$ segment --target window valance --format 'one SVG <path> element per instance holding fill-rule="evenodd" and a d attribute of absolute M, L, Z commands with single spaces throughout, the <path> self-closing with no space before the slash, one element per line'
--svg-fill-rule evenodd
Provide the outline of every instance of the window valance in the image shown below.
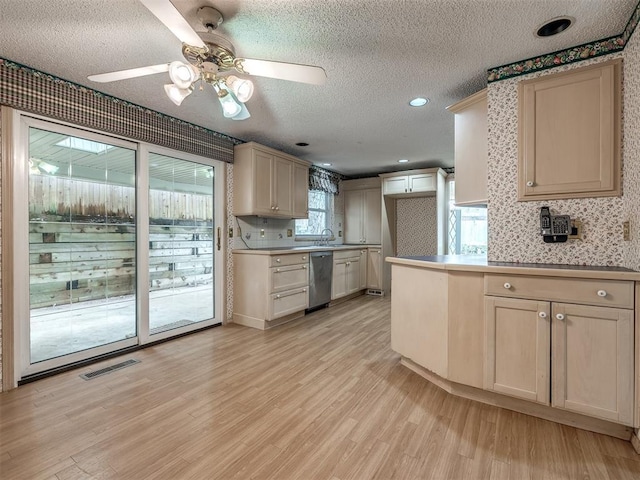
<path fill-rule="evenodd" d="M 309 172 L 309 190 L 318 190 L 335 195 L 339 195 L 339 182 L 345 178 L 343 175 L 320 168 L 315 166 L 311 166 Z"/>

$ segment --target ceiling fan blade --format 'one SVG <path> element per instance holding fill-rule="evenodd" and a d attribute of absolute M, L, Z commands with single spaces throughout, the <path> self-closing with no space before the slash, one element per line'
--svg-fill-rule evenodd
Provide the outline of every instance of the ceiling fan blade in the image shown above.
<path fill-rule="evenodd" d="M 304 83 L 319 85 L 325 85 L 327 77 L 323 68 L 315 66 L 262 60 L 238 58 L 235 63 L 241 65 L 243 71 L 248 74 Z"/>
<path fill-rule="evenodd" d="M 87 76 L 89 80 L 102 83 L 127 79 L 160 73 L 167 72 L 169 71 L 169 63 L 157 65 L 142 67 L 106 73 Z"/>
<path fill-rule="evenodd" d="M 140 0 L 143 5 L 147 8 L 182 42 L 192 46 L 206 47 L 203 41 L 169 0 Z"/>

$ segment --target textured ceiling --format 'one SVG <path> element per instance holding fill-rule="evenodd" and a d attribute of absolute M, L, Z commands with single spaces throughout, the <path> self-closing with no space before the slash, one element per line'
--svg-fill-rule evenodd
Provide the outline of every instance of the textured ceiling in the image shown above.
<path fill-rule="evenodd" d="M 87 75 L 181 60 L 181 43 L 139 2 L 135 0 L 0 0 L 0 56 L 246 141 L 257 141 L 316 163 L 331 162 L 331 169 L 351 176 L 410 168 L 453 165 L 453 116 L 444 108 L 486 86 L 486 69 L 621 33 L 638 0 L 200 0 L 174 0 L 174 5 L 197 30 L 196 10 L 203 5 L 216 6 L 226 19 L 218 31 L 234 44 L 237 56 L 323 66 L 329 79 L 324 87 L 252 76 L 257 91 L 247 105 L 252 118 L 238 122 L 224 119 L 212 90 L 196 91 L 179 108 L 171 103 L 162 90 L 169 77 L 163 74 L 100 85 L 87 80 Z M 575 25 L 558 36 L 540 40 L 532 33 L 545 21 L 564 14 L 576 18 Z M 415 96 L 427 96 L 431 101 L 425 108 L 409 108 L 408 101 Z M 295 147 L 296 142 L 309 142 L 308 148 Z M 398 165 L 399 158 L 408 158 L 411 163 Z"/>

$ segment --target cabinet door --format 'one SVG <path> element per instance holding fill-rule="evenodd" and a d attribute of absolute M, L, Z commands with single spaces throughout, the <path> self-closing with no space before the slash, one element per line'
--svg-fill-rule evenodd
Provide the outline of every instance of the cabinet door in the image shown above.
<path fill-rule="evenodd" d="M 345 192 L 345 243 L 350 244 L 355 244 L 362 243 L 363 239 L 363 190 L 352 190 Z"/>
<path fill-rule="evenodd" d="M 408 184 L 408 176 L 400 176 L 396 177 L 392 177 L 384 178 L 383 183 L 383 189 L 384 195 L 390 195 L 406 193 L 408 192 L 409 185 Z"/>
<path fill-rule="evenodd" d="M 633 376 L 634 368 L 633 357 L 634 347 L 633 310 L 554 303 L 552 322 L 553 328 L 552 341 L 553 363 L 552 400 L 553 406 L 629 425 L 633 423 Z"/>
<path fill-rule="evenodd" d="M 368 253 L 367 274 L 367 288 L 374 289 L 382 289 L 381 282 L 382 260 L 381 249 L 369 249 Z"/>
<path fill-rule="evenodd" d="M 410 175 L 408 184 L 409 188 L 409 193 L 422 192 L 436 192 L 436 180 L 435 175 L 431 174 L 416 174 L 414 175 Z"/>
<path fill-rule="evenodd" d="M 360 250 L 359 271 L 359 290 L 366 289 L 367 287 L 367 279 L 368 257 L 368 253 L 367 249 Z"/>
<path fill-rule="evenodd" d="M 309 167 L 297 163 L 293 163 L 293 211 L 292 216 L 295 218 L 308 218 L 308 196 L 309 174 Z"/>
<path fill-rule="evenodd" d="M 521 82 L 519 86 L 519 196 L 521 200 L 535 200 L 551 198 L 568 198 L 592 196 L 616 196 L 620 194 L 620 135 L 621 99 L 620 91 L 621 61 L 613 61 Z"/>
<path fill-rule="evenodd" d="M 256 214 L 260 214 L 273 215 L 275 205 L 272 199 L 273 166 L 273 156 L 262 152 L 258 150 L 254 150 L 253 155 L 253 179 L 254 201 L 253 209 Z"/>
<path fill-rule="evenodd" d="M 346 289 L 348 294 L 354 293 L 360 290 L 360 258 L 358 257 L 349 258 L 346 264 L 347 268 L 347 284 Z"/>
<path fill-rule="evenodd" d="M 512 299 L 496 297 L 485 297 L 485 349 L 486 357 L 484 379 L 485 389 L 549 405 L 550 339 L 550 303 L 531 300 Z"/>
<path fill-rule="evenodd" d="M 276 214 L 291 218 L 293 212 L 293 164 L 290 160 L 276 156 L 274 156 L 273 164 L 272 183 L 272 202 L 275 207 Z"/>
<path fill-rule="evenodd" d="M 341 260 L 339 261 L 334 261 L 333 267 L 332 282 L 332 292 L 331 299 L 334 300 L 347 295 L 347 260 Z"/>
<path fill-rule="evenodd" d="M 377 244 L 381 243 L 381 220 L 382 198 L 380 189 L 366 189 L 363 194 L 363 213 L 364 217 L 363 224 L 363 243 L 373 244 Z"/>

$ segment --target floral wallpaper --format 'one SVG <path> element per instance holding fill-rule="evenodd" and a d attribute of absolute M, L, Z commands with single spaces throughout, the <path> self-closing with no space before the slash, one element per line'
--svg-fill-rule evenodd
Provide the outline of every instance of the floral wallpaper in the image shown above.
<path fill-rule="evenodd" d="M 436 255 L 438 247 L 437 215 L 436 196 L 428 197 L 397 199 L 396 204 L 396 243 L 398 256 L 411 256 Z"/>
<path fill-rule="evenodd" d="M 488 194 L 488 210 L 489 234 L 488 259 L 492 261 L 565 264 L 580 264 L 610 266 L 624 266 L 625 260 L 622 236 L 622 223 L 624 219 L 623 197 L 616 197 L 558 200 L 539 202 L 517 202 L 518 124 L 518 83 L 523 80 L 538 77 L 552 73 L 548 70 L 488 84 L 488 127 L 489 131 Z M 573 240 L 560 244 L 545 244 L 539 234 L 539 208 L 543 205 L 549 205 L 553 213 L 569 215 L 583 222 L 584 240 Z M 622 57 L 622 52 L 575 64 L 565 65 L 555 68 L 553 73 Z M 627 188 L 628 182 L 624 182 L 623 188 Z"/>
<path fill-rule="evenodd" d="M 624 113 L 623 140 L 624 220 L 630 221 L 631 241 L 623 243 L 624 259 L 623 266 L 636 270 L 640 270 L 640 35 L 636 34 L 631 38 L 624 51 L 624 78 L 623 107 Z"/>

